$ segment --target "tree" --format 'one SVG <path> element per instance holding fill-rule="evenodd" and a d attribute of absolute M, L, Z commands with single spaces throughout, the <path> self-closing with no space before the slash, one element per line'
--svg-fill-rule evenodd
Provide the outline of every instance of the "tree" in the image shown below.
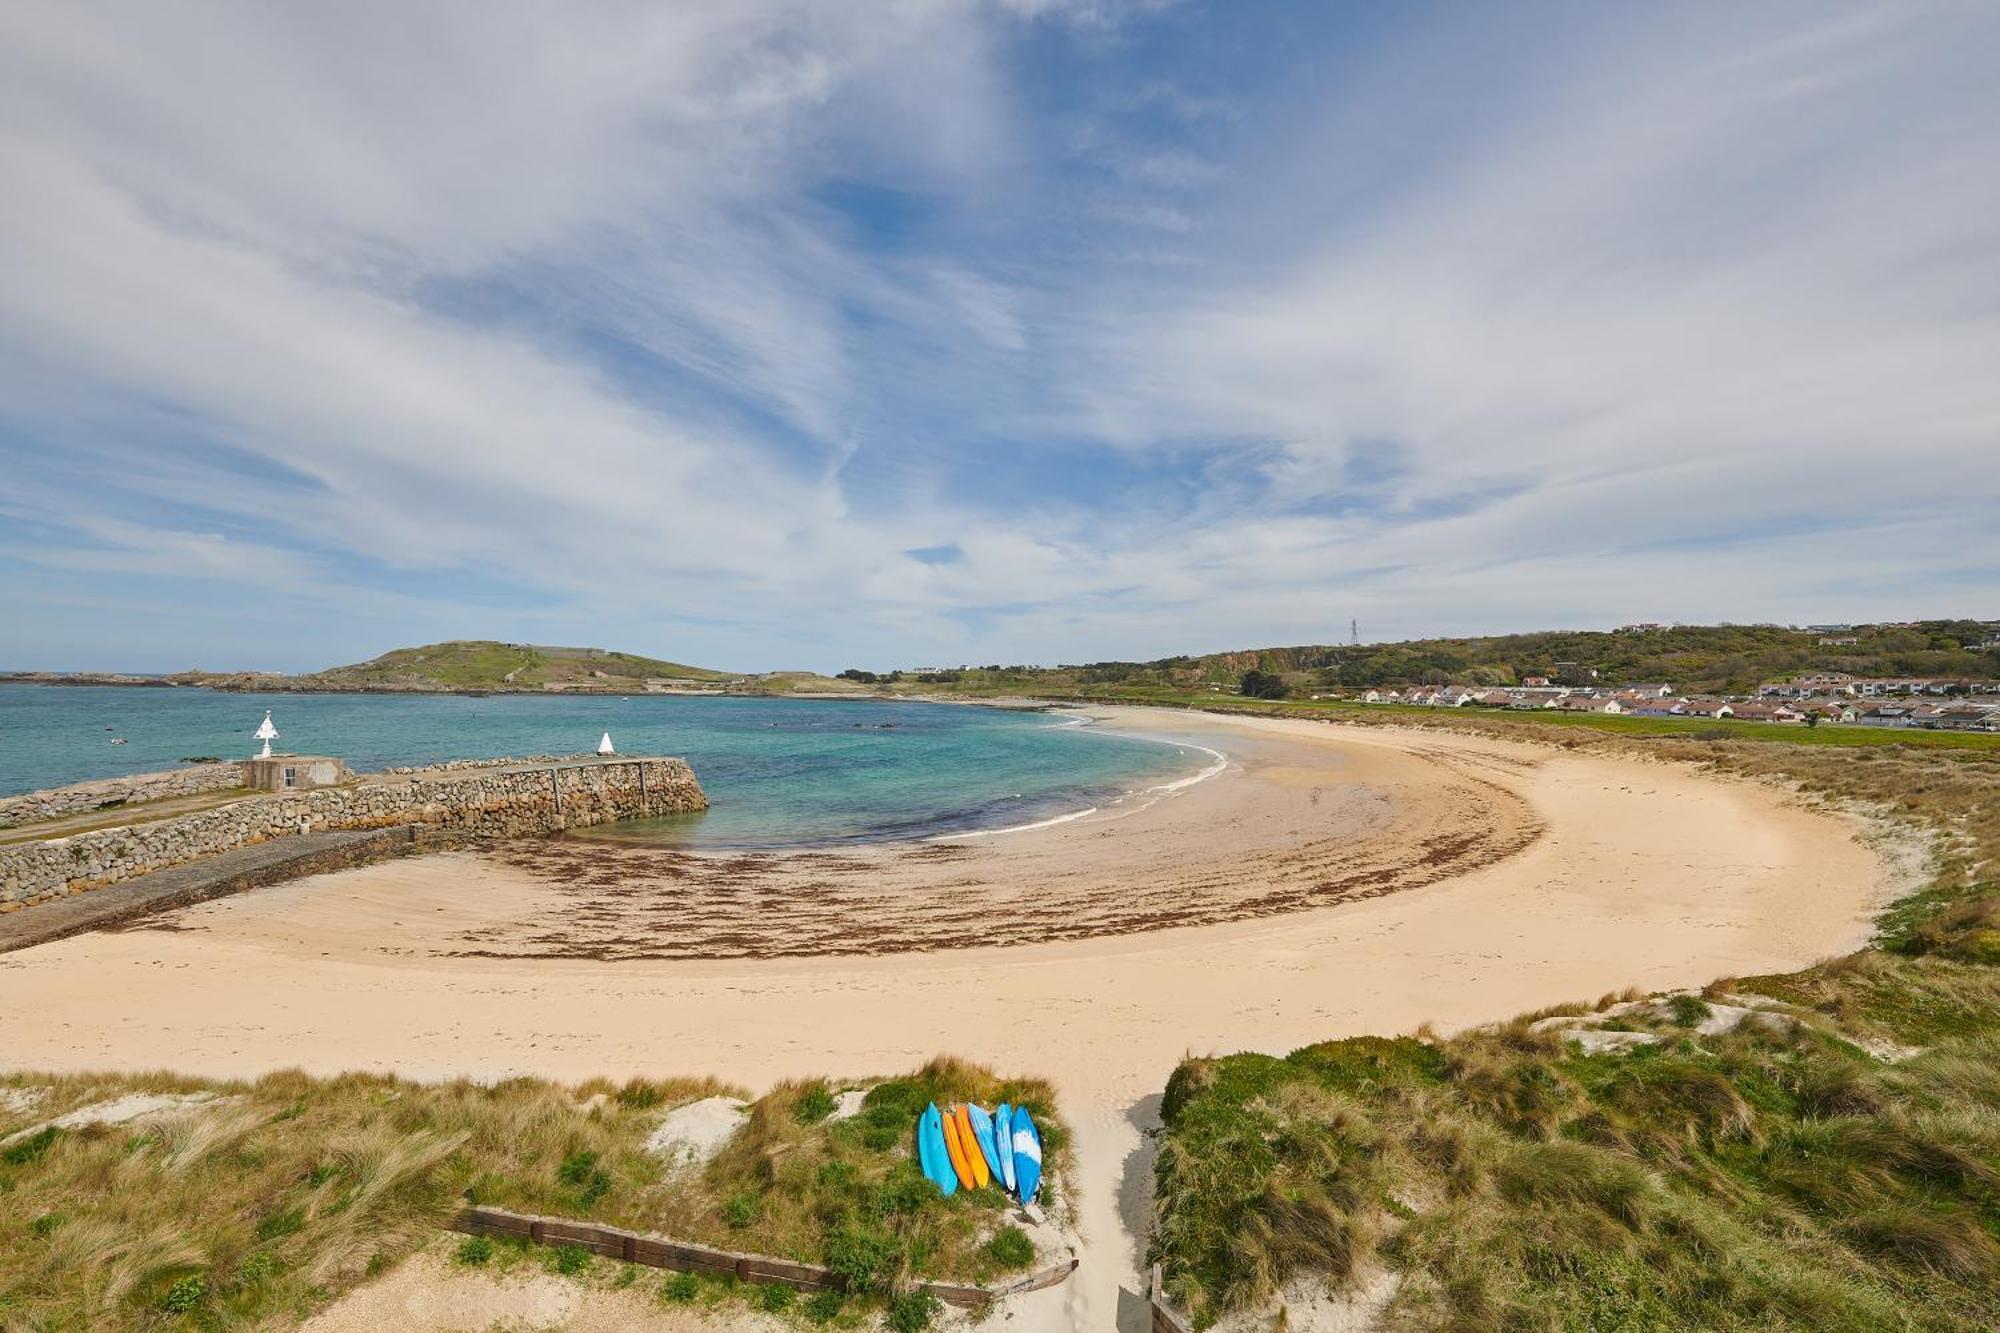
<path fill-rule="evenodd" d="M 1280 676 L 1253 669 L 1244 673 L 1239 684 L 1239 693 L 1248 697 L 1263 699 L 1280 699 L 1285 697 L 1289 691 Z"/>

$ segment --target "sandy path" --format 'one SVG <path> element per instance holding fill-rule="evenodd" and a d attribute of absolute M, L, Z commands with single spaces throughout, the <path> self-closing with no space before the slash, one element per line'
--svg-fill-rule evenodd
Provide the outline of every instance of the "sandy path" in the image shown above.
<path fill-rule="evenodd" d="M 1042 944 L 879 956 L 622 962 L 438 957 L 468 927 L 513 920 L 531 894 L 518 869 L 467 856 L 392 863 L 261 891 L 182 914 L 188 929 L 82 936 L 0 959 L 0 1014 L 35 1017 L 5 1024 L 4 1064 L 32 1069 L 155 1068 L 235 1076 L 279 1067 L 392 1069 L 413 1076 L 712 1074 L 755 1085 L 802 1074 L 900 1071 L 941 1050 L 1054 1079 L 1077 1131 L 1087 1255 L 1077 1279 L 1017 1313 L 1016 1329 L 1141 1329 L 1136 1246 L 1150 1183 L 1144 1136 L 1168 1072 L 1187 1052 L 1284 1049 L 1342 1034 L 1404 1031 L 1427 1019 L 1448 1028 L 1627 986 L 1663 987 L 1795 966 L 1853 946 L 1896 879 L 1848 822 L 1790 804 L 1777 792 L 1684 769 L 1465 737 L 1355 730 L 1281 720 L 1200 718 L 1119 710 L 1116 724 L 1188 732 L 1242 760 L 1226 775 L 1161 802 L 1166 819 L 1221 847 L 1238 834 L 1217 811 L 1285 807 L 1286 794 L 1352 784 L 1364 772 L 1404 803 L 1423 800 L 1415 769 L 1433 766 L 1439 786 L 1456 792 L 1471 772 L 1532 812 L 1541 835 L 1496 864 L 1391 896 L 1221 924 Z M 1157 820 L 1099 827 L 1091 839 L 1157 838 Z"/>

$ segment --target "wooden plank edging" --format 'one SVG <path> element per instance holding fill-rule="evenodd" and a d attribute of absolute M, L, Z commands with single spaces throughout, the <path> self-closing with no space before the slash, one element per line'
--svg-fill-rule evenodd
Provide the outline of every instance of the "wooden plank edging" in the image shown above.
<path fill-rule="evenodd" d="M 775 1257 L 722 1250 L 570 1219 L 521 1214 L 474 1204 L 463 1209 L 450 1221 L 449 1229 L 468 1234 L 520 1239 L 543 1246 L 575 1245 L 595 1254 L 651 1267 L 719 1276 L 732 1274 L 745 1282 L 780 1283 L 806 1292 L 837 1288 L 840 1281 L 830 1269 Z M 945 1302 L 963 1308 L 976 1308 L 1002 1298 L 1044 1289 L 1065 1282 L 1081 1263 L 1074 1255 L 1040 1270 L 991 1287 L 933 1281 L 914 1284 Z"/>
<path fill-rule="evenodd" d="M 1151 1333 L 1193 1333 L 1193 1324 L 1169 1304 L 1165 1296 L 1162 1269 L 1160 1265 L 1156 1264 L 1150 1269 L 1149 1291 L 1150 1323 Z"/>

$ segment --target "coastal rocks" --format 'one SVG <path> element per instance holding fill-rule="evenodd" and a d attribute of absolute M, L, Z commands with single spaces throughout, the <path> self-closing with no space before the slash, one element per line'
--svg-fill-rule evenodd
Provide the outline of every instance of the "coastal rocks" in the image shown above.
<path fill-rule="evenodd" d="M 530 836 L 620 819 L 706 809 L 707 799 L 687 762 L 678 758 L 617 759 L 412 774 L 310 790 L 255 796 L 179 816 L 0 847 L 0 909 L 10 909 L 114 883 L 235 848 L 307 832 L 425 826 L 483 840 Z"/>
<path fill-rule="evenodd" d="M 240 765 L 229 761 L 193 764 L 180 769 L 84 782 L 0 799 L 0 828 L 128 804 L 229 789 L 242 784 Z"/>

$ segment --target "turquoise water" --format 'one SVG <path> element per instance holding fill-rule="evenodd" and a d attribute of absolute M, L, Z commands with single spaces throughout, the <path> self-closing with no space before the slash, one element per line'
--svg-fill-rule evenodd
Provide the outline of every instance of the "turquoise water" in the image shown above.
<path fill-rule="evenodd" d="M 337 755 L 359 770 L 467 758 L 589 751 L 607 729 L 622 752 L 681 755 L 691 761 L 713 804 L 707 814 L 617 825 L 617 836 L 692 847 L 772 847 L 919 837 L 1032 823 L 1101 804 L 1128 791 L 1191 775 L 1211 757 L 1187 747 L 1109 734 L 1056 714 L 908 702 L 633 696 L 254 695 L 192 689 L 0 685 L 0 796 L 93 778 L 172 768 L 186 756 L 248 757 L 256 746 L 249 736 L 269 707 L 284 751 Z"/>

